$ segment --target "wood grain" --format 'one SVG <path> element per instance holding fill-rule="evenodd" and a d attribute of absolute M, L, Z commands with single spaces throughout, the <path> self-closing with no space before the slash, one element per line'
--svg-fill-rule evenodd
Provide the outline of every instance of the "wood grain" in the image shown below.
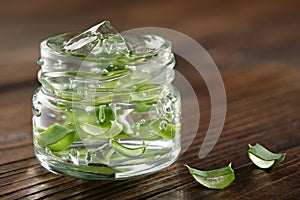
<path fill-rule="evenodd" d="M 300 2 L 295 0 L 281 1 L 222 1 L 218 0 L 208 1 L 155 0 L 151 1 L 119 1 L 115 0 L 110 2 L 67 0 L 55 1 L 14 1 L 1 1 L 0 6 L 0 114 L 0 199 L 189 199 L 297 199 L 300 195 L 300 169 L 299 165 L 300 137 L 300 56 Z M 36 62 L 39 56 L 39 41 L 58 33 L 83 29 L 104 19 L 109 19 L 121 31 L 136 27 L 155 26 L 169 28 L 180 31 L 196 39 L 208 52 L 217 64 L 225 85 L 227 96 L 227 114 L 225 126 L 216 146 L 205 158 L 199 159 L 198 154 L 209 124 L 211 109 L 209 95 L 205 84 L 201 76 L 197 75 L 191 65 L 178 56 L 176 70 L 186 77 L 195 91 L 198 98 L 201 119 L 197 135 L 193 140 L 192 122 L 197 119 L 198 114 L 190 104 L 194 97 L 184 95 L 182 145 L 189 148 L 173 165 L 153 175 L 120 181 L 90 181 L 56 175 L 46 171 L 34 157 L 32 141 L 31 120 L 31 98 L 37 86 L 36 75 L 39 68 Z M 233 162 L 236 179 L 228 188 L 218 191 L 206 189 L 193 180 L 183 164 L 188 164 L 193 167 L 206 170 L 222 167 Z M 249 160 L 247 154 L 247 144 L 260 143 L 275 152 L 286 152 L 287 156 L 284 162 L 268 171 L 257 169 Z"/>

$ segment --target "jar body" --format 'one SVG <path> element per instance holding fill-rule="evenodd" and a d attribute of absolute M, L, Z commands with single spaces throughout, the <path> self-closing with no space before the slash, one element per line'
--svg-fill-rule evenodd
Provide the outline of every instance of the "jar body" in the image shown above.
<path fill-rule="evenodd" d="M 43 86 L 37 90 L 33 98 L 33 125 L 35 154 L 43 166 L 53 172 L 88 179 L 123 179 L 155 172 L 168 166 L 174 162 L 178 156 L 181 148 L 180 143 L 181 113 L 180 94 L 170 83 L 159 88 L 152 85 L 143 85 L 141 90 L 135 90 L 135 92 L 115 92 L 107 94 L 99 92 L 84 98 L 85 102 L 74 98 L 66 98 L 53 93 L 46 90 Z"/>

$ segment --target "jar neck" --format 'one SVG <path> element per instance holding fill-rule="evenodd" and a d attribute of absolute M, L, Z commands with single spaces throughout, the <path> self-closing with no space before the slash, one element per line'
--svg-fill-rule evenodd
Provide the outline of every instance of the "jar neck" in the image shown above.
<path fill-rule="evenodd" d="M 154 54 L 143 56 L 138 56 L 110 55 L 94 57 L 79 57 L 67 55 L 64 53 L 56 51 L 47 43 L 51 38 L 41 43 L 41 57 L 38 62 L 41 68 L 38 74 L 38 79 L 42 86 L 43 90 L 53 94 L 63 99 L 67 99 L 81 96 L 98 96 L 111 94 L 139 93 L 150 90 L 160 91 L 167 87 L 173 81 L 175 74 L 173 68 L 175 64 L 174 54 L 171 51 L 171 43 L 165 40 L 165 45 Z"/>
<path fill-rule="evenodd" d="M 127 69 L 109 72 L 99 73 L 93 73 L 78 71 L 80 72 L 70 71 L 44 72 L 42 68 L 39 72 L 38 77 L 39 81 L 44 89 L 49 92 L 61 96 L 65 94 L 75 95 L 81 93 L 93 93 L 97 94 L 114 93 L 125 93 L 140 92 L 145 90 L 149 90 L 155 88 L 157 89 L 162 88 L 170 84 L 173 80 L 175 75 L 174 70 L 170 66 L 166 66 L 166 68 L 158 74 L 151 74 L 134 71 Z"/>
<path fill-rule="evenodd" d="M 77 93 L 71 92 L 61 92 L 55 91 L 54 93 L 43 86 L 39 89 L 40 93 L 43 97 L 39 98 L 43 100 L 45 105 L 48 104 L 52 106 L 53 103 L 59 105 L 68 105 L 72 106 L 81 105 L 91 105 L 91 106 L 104 104 L 108 105 L 112 103 L 131 103 L 142 102 L 157 101 L 160 99 L 162 99 L 170 93 L 174 88 L 171 83 L 160 87 L 159 86 L 151 88 L 147 88 L 141 91 L 136 91 L 128 92 L 124 91 L 120 92 L 104 92 L 78 91 Z M 153 85 L 145 85 L 145 87 L 151 86 Z"/>

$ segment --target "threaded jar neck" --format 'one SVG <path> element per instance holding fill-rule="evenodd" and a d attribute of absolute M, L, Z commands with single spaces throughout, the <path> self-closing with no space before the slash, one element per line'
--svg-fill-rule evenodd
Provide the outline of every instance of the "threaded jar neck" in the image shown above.
<path fill-rule="evenodd" d="M 158 91 L 168 86 L 174 80 L 174 72 L 173 68 L 175 64 L 174 54 L 171 51 L 171 43 L 159 36 L 151 34 L 123 36 L 132 47 L 130 54 L 106 54 L 94 55 L 96 54 L 81 55 L 73 54 L 62 50 L 62 45 L 76 34 L 72 33 L 66 33 L 49 38 L 41 42 L 41 56 L 38 62 L 41 68 L 38 74 L 38 79 L 42 86 L 43 90 L 53 94 L 63 99 L 78 96 L 82 97 L 82 93 L 86 94 L 91 93 L 94 95 L 99 95 L 117 93 L 137 93 L 149 90 L 153 90 L 154 88 Z M 160 44 L 154 48 L 149 48 L 149 41 L 155 42 Z M 146 46 L 144 41 L 148 41 Z"/>

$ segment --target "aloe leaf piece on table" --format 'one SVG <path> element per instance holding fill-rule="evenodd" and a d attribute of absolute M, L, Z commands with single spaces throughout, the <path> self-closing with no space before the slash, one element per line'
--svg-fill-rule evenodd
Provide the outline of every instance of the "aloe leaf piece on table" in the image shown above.
<path fill-rule="evenodd" d="M 251 161 L 258 167 L 263 169 L 267 169 L 273 167 L 273 166 L 278 164 L 284 160 L 286 154 L 285 153 L 281 154 L 277 154 L 273 153 L 264 147 L 257 143 L 256 145 L 252 146 L 249 143 L 249 146 L 248 155 Z"/>
<path fill-rule="evenodd" d="M 223 168 L 222 168 L 206 171 L 199 170 L 188 166 L 189 165 L 185 165 L 188 169 L 190 173 L 197 182 L 206 187 L 212 189 L 222 189 L 226 187 L 232 183 L 235 179 L 235 175 L 230 163 L 229 165 Z"/>

